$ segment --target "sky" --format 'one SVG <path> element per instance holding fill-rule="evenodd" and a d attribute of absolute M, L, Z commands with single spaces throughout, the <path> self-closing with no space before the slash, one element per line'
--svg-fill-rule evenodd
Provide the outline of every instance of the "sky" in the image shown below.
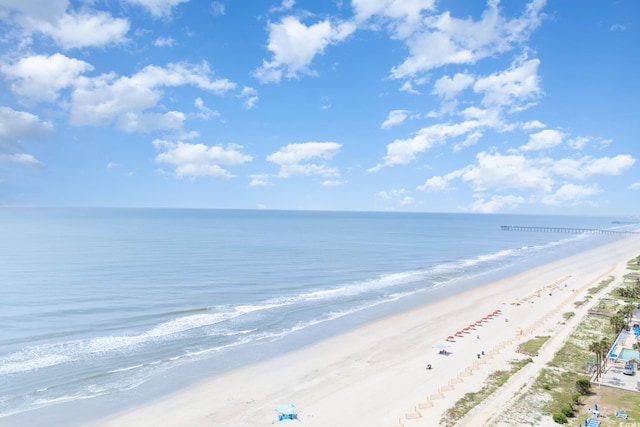
<path fill-rule="evenodd" d="M 640 3 L 636 0 L 322 0 L 0 0 L 0 206 L 131 207 L 499 213 L 640 216 L 640 149 L 637 141 L 640 91 Z"/>

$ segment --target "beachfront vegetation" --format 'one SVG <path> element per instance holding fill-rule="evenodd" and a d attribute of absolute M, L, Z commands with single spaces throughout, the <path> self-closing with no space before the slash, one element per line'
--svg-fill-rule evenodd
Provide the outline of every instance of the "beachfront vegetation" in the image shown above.
<path fill-rule="evenodd" d="M 592 295 L 598 293 L 605 288 L 611 283 L 612 283 L 615 278 L 613 276 L 609 276 L 607 279 L 603 280 L 596 286 L 588 289 L 588 293 Z"/>
<path fill-rule="evenodd" d="M 465 415 L 472 409 L 483 401 L 506 382 L 511 376 L 528 364 L 534 362 L 530 357 L 522 360 L 515 360 L 510 362 L 511 366 L 511 370 L 502 370 L 496 371 L 490 374 L 486 382 L 480 391 L 476 392 L 467 393 L 450 408 L 444 414 L 440 421 L 439 425 L 447 427 L 453 426 Z"/>
<path fill-rule="evenodd" d="M 598 301 L 572 333 L 547 367 L 541 370 L 534 383 L 519 396 L 519 407 L 528 409 L 510 425 L 520 425 L 541 415 L 550 417 L 556 422 L 577 425 L 578 421 L 583 420 L 581 414 L 586 414 L 586 407 L 592 407 L 594 403 L 614 410 L 626 410 L 631 420 L 640 420 L 640 410 L 637 392 L 607 387 L 599 387 L 594 390 L 591 386 L 591 376 L 598 372 L 597 366 L 606 365 L 608 352 L 619 331 L 626 325 L 625 316 L 629 319 L 640 298 L 640 266 L 635 258 L 629 265 L 633 264 L 634 273 L 624 276 L 622 288 L 637 289 L 639 298 L 622 298 L 616 287 L 610 295 Z M 595 287 L 588 290 L 593 296 L 611 284 L 615 278 L 611 276 Z M 568 404 L 578 416 L 573 419 L 564 414 Z M 590 295 L 575 305 L 579 306 L 589 302 Z M 565 313 L 565 319 L 571 318 Z"/>
<path fill-rule="evenodd" d="M 578 393 L 583 396 L 589 394 L 591 387 L 591 382 L 589 379 L 585 378 L 581 378 L 577 380 L 575 384 L 575 388 Z"/>
<path fill-rule="evenodd" d="M 537 356 L 540 348 L 549 340 L 550 336 L 536 336 L 536 337 L 523 343 L 518 346 L 518 352 L 525 354 L 529 356 Z"/>
<path fill-rule="evenodd" d="M 566 320 L 568 320 L 575 316 L 575 313 L 573 312 L 567 312 L 563 313 L 563 318 Z"/>

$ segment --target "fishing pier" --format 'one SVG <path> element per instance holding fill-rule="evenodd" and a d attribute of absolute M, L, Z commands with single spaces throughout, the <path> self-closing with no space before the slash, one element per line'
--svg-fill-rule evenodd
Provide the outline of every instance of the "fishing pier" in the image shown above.
<path fill-rule="evenodd" d="M 580 228 L 555 227 L 537 226 L 524 226 L 502 225 L 500 230 L 507 231 L 517 231 L 540 232 L 552 232 L 563 233 L 582 234 L 586 233 L 595 234 L 634 234 L 638 231 L 622 230 L 594 229 Z"/>

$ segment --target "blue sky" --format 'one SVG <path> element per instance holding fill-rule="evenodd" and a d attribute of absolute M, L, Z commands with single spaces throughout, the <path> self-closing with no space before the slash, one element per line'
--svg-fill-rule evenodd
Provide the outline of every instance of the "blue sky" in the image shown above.
<path fill-rule="evenodd" d="M 604 1 L 554 0 L 510 1 L 438 0 L 246 0 L 226 1 L 184 0 L 0 0 L 0 205 L 224 208 L 623 215 L 640 215 L 640 177 L 638 157 L 640 3 L 635 0 Z"/>

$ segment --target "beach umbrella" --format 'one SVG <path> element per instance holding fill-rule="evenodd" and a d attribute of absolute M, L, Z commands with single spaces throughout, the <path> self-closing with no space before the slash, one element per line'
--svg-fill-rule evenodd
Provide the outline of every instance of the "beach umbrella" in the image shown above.
<path fill-rule="evenodd" d="M 462 331 L 458 331 L 454 334 L 457 335 L 461 335 L 464 333 Z"/>
<path fill-rule="evenodd" d="M 454 340 L 454 336 L 451 335 L 447 337 L 447 341 Z"/>
<path fill-rule="evenodd" d="M 475 324 L 470 324 L 469 327 L 470 329 L 474 329 L 475 328 Z"/>

